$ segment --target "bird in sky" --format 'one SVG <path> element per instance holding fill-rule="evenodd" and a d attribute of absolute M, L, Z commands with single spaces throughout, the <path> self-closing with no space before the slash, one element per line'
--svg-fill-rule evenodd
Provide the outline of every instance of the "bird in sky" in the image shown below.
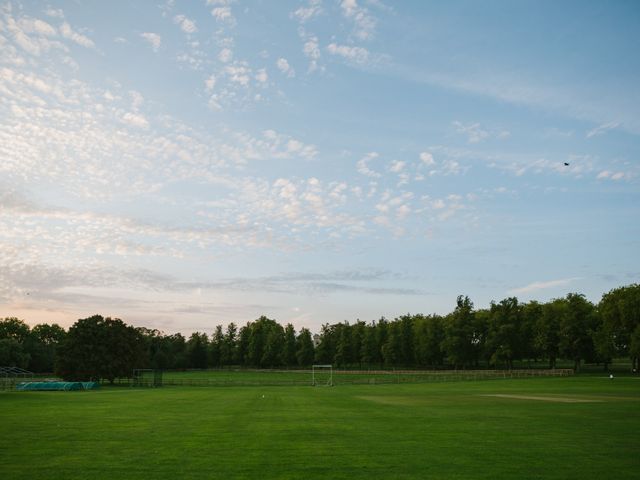
<path fill-rule="evenodd" d="M 566 162 L 564 162 L 564 166 L 569 166 L 570 164 Z"/>

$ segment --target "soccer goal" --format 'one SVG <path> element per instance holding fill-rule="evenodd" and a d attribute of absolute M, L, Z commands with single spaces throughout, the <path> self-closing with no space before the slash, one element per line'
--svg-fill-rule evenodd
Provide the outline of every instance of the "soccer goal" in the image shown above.
<path fill-rule="evenodd" d="M 163 379 L 162 370 L 156 369 L 135 369 L 133 370 L 131 386 L 136 387 L 161 387 L 163 384 Z"/>
<path fill-rule="evenodd" d="M 333 372 L 332 365 L 312 365 L 312 386 L 333 386 Z"/>

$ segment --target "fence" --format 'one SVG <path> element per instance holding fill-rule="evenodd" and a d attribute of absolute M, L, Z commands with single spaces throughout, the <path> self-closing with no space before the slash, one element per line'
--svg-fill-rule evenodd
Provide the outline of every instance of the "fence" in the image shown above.
<path fill-rule="evenodd" d="M 403 370 L 333 370 L 333 385 L 363 385 L 424 383 L 523 378 L 534 377 L 566 377 L 574 374 L 572 369 L 535 370 L 531 369 L 521 370 L 449 370 L 427 371 Z M 311 370 L 204 370 L 200 371 L 176 372 L 165 372 L 162 382 L 164 386 L 220 387 L 227 386 L 306 386 L 311 385 Z M 114 385 L 122 386 L 135 386 L 134 382 L 130 378 L 115 379 Z"/>

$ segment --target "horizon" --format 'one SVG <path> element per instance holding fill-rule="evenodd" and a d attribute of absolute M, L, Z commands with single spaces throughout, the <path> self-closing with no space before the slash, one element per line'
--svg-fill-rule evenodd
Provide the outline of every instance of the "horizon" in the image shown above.
<path fill-rule="evenodd" d="M 263 315 L 316 333 L 324 323 L 399 317 L 407 312 L 444 315 L 454 309 L 457 295 L 467 295 L 478 309 L 508 297 L 545 302 L 576 291 L 595 304 L 611 289 L 640 282 L 640 56 L 640 5 L 630 2 L 510 2 L 392 3 L 379 0 L 314 0 L 282 2 L 207 0 L 179 3 L 170 0 L 144 3 L 6 2 L 0 6 L 0 317 L 18 316 L 30 325 L 55 322 L 68 329 L 76 320 L 98 314 L 166 332 L 212 332 L 216 325 L 244 324 Z"/>

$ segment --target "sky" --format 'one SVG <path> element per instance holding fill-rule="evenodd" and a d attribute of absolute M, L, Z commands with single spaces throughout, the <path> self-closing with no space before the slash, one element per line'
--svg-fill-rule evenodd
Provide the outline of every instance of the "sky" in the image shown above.
<path fill-rule="evenodd" d="M 243 1 L 239 0 L 117 1 L 0 2 L 0 317 L 17 316 L 31 325 L 47 322 L 69 327 L 78 319 L 100 314 L 169 333 L 212 332 L 216 325 L 244 324 L 263 315 L 317 332 L 322 324 L 453 311 L 457 295 L 468 295 L 478 309 L 507 297 L 544 301 L 578 291 L 595 303 L 610 289 L 640 281 L 640 4 L 635 1 L 417 1 L 361 0 Z"/>

